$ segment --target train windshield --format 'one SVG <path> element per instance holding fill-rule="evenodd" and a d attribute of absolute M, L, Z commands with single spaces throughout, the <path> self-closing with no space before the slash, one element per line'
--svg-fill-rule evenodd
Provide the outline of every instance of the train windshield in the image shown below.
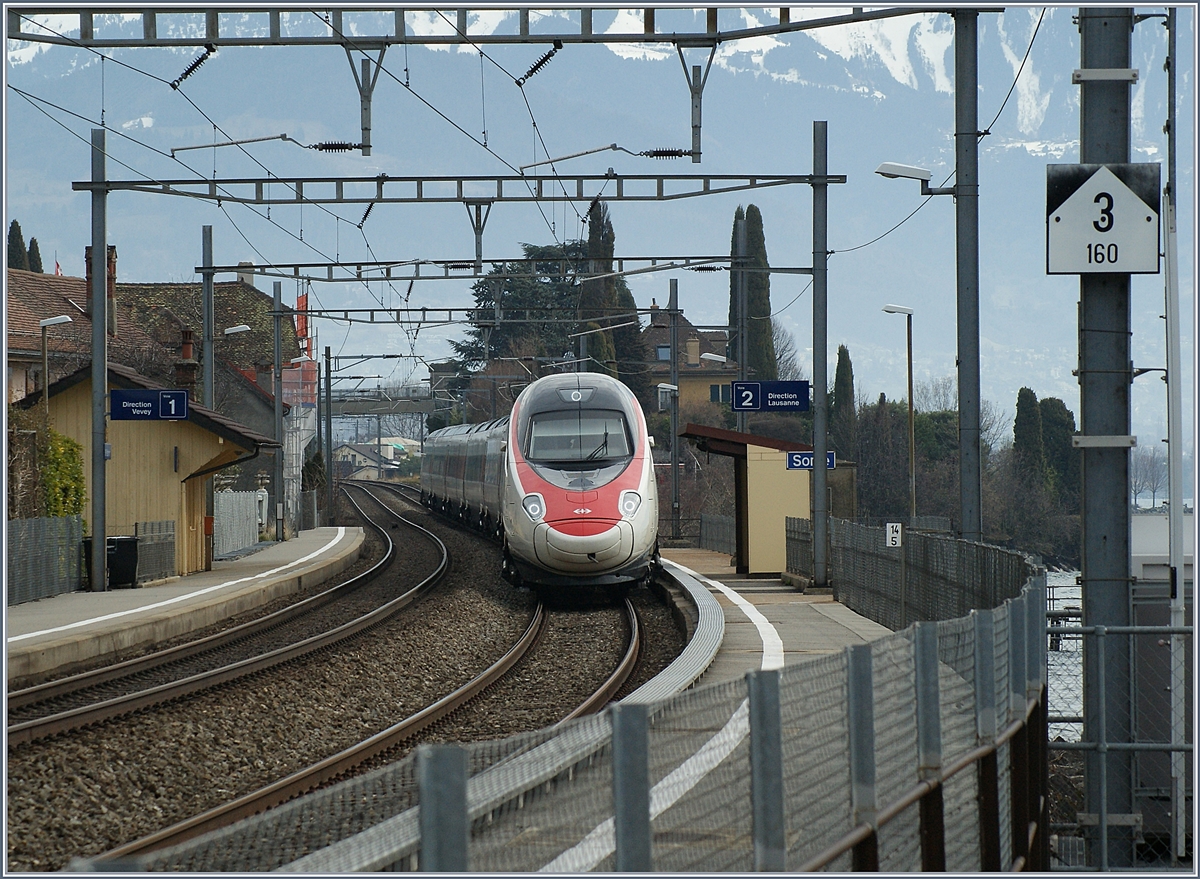
<path fill-rule="evenodd" d="M 554 411 L 535 414 L 531 417 L 527 459 L 532 462 L 546 464 L 594 464 L 632 456 L 632 445 L 626 419 L 621 412 L 609 410 L 577 410 L 573 411 Z"/>

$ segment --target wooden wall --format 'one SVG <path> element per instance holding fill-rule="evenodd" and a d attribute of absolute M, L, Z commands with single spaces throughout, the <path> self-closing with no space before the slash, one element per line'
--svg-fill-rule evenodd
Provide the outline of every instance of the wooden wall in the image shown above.
<path fill-rule="evenodd" d="M 176 568 L 180 576 L 206 569 L 204 531 L 204 484 L 213 474 L 184 481 L 188 474 L 231 460 L 248 451 L 188 421 L 114 421 L 108 423 L 107 436 L 113 452 L 106 469 L 106 528 L 108 535 L 133 534 L 135 522 L 169 520 L 176 522 Z M 51 397 L 51 427 L 79 442 L 83 448 L 83 464 L 88 496 L 83 518 L 91 520 L 91 399 L 90 380 Z"/>

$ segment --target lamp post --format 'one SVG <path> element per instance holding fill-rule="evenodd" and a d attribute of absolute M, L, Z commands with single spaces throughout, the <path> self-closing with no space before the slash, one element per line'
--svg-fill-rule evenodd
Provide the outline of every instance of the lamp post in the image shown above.
<path fill-rule="evenodd" d="M 915 453 L 913 366 L 912 321 L 913 309 L 900 305 L 888 304 L 882 309 L 885 313 L 905 315 L 907 324 L 908 410 L 908 445 L 909 459 L 908 463 L 909 481 L 909 528 L 916 516 Z"/>
<path fill-rule="evenodd" d="M 48 420 L 49 417 L 49 397 L 48 393 L 49 379 L 48 356 L 48 327 L 73 322 L 71 317 L 66 314 L 38 321 L 41 332 L 42 374 L 42 390 L 44 411 Z"/>

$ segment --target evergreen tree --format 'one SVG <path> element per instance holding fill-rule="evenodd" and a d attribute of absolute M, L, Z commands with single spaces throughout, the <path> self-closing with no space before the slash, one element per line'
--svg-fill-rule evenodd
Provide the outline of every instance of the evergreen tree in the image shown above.
<path fill-rule="evenodd" d="M 848 349 L 845 345 L 839 345 L 833 390 L 829 406 L 829 436 L 831 447 L 847 460 L 857 460 L 857 417 L 852 364 Z"/>
<path fill-rule="evenodd" d="M 648 406 L 652 402 L 650 381 L 647 363 L 648 359 L 642 335 L 642 327 L 636 317 L 636 302 L 624 278 L 616 278 L 616 305 L 622 315 L 631 313 L 633 322 L 626 326 L 615 327 L 611 332 L 611 336 L 618 368 L 617 377 L 626 384 L 638 399 Z M 619 323 L 626 323 L 630 318 L 623 318 Z"/>
<path fill-rule="evenodd" d="M 617 356 L 610 331 L 598 331 L 609 322 L 602 320 L 612 314 L 616 297 L 612 277 L 586 279 L 580 283 L 579 319 L 586 324 L 581 330 L 593 330 L 586 340 L 588 361 L 580 366 L 583 371 L 600 371 L 616 375 L 616 364 Z M 615 235 L 606 205 L 596 198 L 588 210 L 587 274 L 607 275 L 611 273 L 615 248 Z"/>
<path fill-rule="evenodd" d="M 568 335 L 572 330 L 570 324 L 553 321 L 565 317 L 567 313 L 542 311 L 534 309 L 564 309 L 578 302 L 579 290 L 569 273 L 563 273 L 563 260 L 579 264 L 587 257 L 582 242 L 567 242 L 561 245 L 542 246 L 523 244 L 524 258 L 535 260 L 534 271 L 528 277 L 484 278 L 473 286 L 477 315 L 462 341 L 453 341 L 452 345 L 464 370 L 473 370 L 498 357 L 559 357 L 572 349 L 574 342 Z M 507 264 L 491 270 L 490 275 L 529 272 L 529 267 L 518 264 Z M 496 312 L 497 296 L 506 321 L 489 327 L 487 322 Z"/>
<path fill-rule="evenodd" d="M 1031 389 L 1022 386 L 1018 394 L 1014 424 L 1014 437 L 1013 452 L 1017 466 L 1023 478 L 1031 484 L 1044 485 L 1047 476 L 1041 415 L 1037 397 Z"/>
<path fill-rule="evenodd" d="M 1039 400 L 1039 405 L 1045 461 L 1059 500 L 1068 514 L 1077 512 L 1080 483 L 1080 452 L 1071 446 L 1071 437 L 1077 432 L 1074 416 L 1061 399 L 1052 397 Z"/>
<path fill-rule="evenodd" d="M 770 299 L 770 274 L 764 271 L 746 273 L 747 303 L 747 344 L 746 363 L 749 375 L 755 380 L 775 380 L 779 374 L 774 347 Z M 739 220 L 744 220 L 746 225 L 746 265 L 750 268 L 769 268 L 761 211 L 753 203 L 744 210 L 740 205 L 735 212 L 731 249 L 731 255 L 737 255 L 737 225 Z M 731 272 L 730 326 L 735 329 L 729 352 L 734 359 L 740 361 L 741 357 L 737 350 L 738 302 L 738 272 Z"/>
<path fill-rule="evenodd" d="M 36 238 L 31 238 L 29 244 L 28 252 L 29 270 L 33 272 L 43 273 L 44 271 L 39 245 Z"/>
<path fill-rule="evenodd" d="M 8 245 L 7 268 L 30 270 L 29 258 L 24 241 L 21 228 L 15 219 L 11 222 L 8 234 Z"/>

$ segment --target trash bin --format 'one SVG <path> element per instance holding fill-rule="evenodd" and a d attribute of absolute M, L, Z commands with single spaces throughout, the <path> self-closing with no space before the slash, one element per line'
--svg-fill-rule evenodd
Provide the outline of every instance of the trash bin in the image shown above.
<path fill-rule="evenodd" d="M 108 583 L 103 589 L 93 589 L 91 585 L 91 566 L 93 538 L 88 536 L 83 539 L 84 559 L 84 569 L 83 579 L 89 591 L 105 591 L 109 588 L 128 588 L 136 585 L 137 569 L 137 537 L 129 536 L 108 537 L 106 544 L 106 559 Z"/>
<path fill-rule="evenodd" d="M 114 536 L 107 539 L 107 556 L 110 588 L 135 587 L 137 579 L 138 547 L 138 538 L 134 536 Z"/>

